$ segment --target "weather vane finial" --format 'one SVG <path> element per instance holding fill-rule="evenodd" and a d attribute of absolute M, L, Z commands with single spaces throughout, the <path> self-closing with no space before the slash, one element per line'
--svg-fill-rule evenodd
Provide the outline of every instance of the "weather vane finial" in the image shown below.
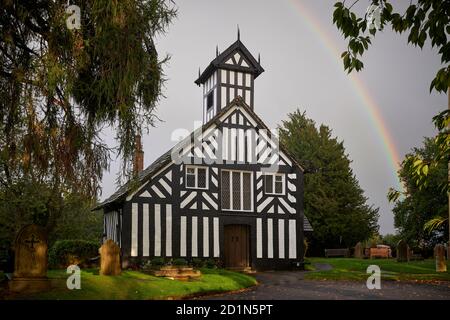
<path fill-rule="evenodd" d="M 237 39 L 240 40 L 240 32 L 239 23 L 237 26 Z"/>
<path fill-rule="evenodd" d="M 260 64 L 260 53 L 258 53 L 258 64 Z"/>
<path fill-rule="evenodd" d="M 198 72 L 198 76 L 200 79 L 201 73 L 200 68 L 199 66 Z"/>
<path fill-rule="evenodd" d="M 216 57 L 219 55 L 218 46 L 217 44 L 216 47 Z"/>

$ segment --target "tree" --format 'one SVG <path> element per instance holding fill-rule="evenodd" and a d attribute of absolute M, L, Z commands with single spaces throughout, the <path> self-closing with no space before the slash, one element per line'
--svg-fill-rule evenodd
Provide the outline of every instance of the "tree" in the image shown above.
<path fill-rule="evenodd" d="M 0 12 L 0 133 L 0 187 L 3 193 L 9 195 L 0 205 L 13 208 L 15 202 L 35 188 L 44 192 L 24 211 L 32 212 L 38 204 L 47 208 L 40 212 L 47 215 L 46 224 L 53 227 L 63 208 L 63 194 L 74 192 L 95 198 L 99 193 L 99 184 L 103 170 L 108 168 L 111 150 L 105 145 L 99 135 L 104 126 L 114 127 L 119 145 L 117 150 L 123 161 L 122 176 L 128 176 L 135 135 L 152 125 L 155 119 L 154 110 L 161 96 L 161 87 L 164 80 L 162 66 L 168 58 L 159 58 L 154 42 L 155 36 L 164 32 L 176 12 L 165 0 L 123 0 L 119 1 L 99 0 L 76 0 L 71 2 L 80 7 L 81 29 L 71 29 L 67 27 L 66 0 L 2 1 Z"/>
<path fill-rule="evenodd" d="M 387 245 L 391 247 L 391 249 L 395 250 L 399 241 L 401 240 L 401 238 L 399 234 L 389 234 L 388 232 L 388 234 L 381 236 L 381 240 L 382 244 Z"/>
<path fill-rule="evenodd" d="M 447 179 L 447 164 L 445 160 L 441 160 L 437 165 L 429 168 L 428 177 L 428 183 L 420 188 L 414 178 L 414 167 L 409 165 L 408 161 L 404 161 L 399 171 L 399 175 L 404 186 L 405 192 L 404 196 L 396 199 L 393 210 L 395 227 L 399 230 L 399 235 L 409 243 L 410 245 L 424 249 L 432 249 L 436 243 L 444 241 L 448 238 L 446 224 L 442 224 L 431 230 L 427 230 L 426 226 L 427 222 L 433 219 L 442 218 L 446 217 L 448 212 L 447 195 L 442 191 L 445 187 Z M 421 148 L 415 148 L 406 157 L 419 157 L 425 159 L 431 159 L 435 158 L 438 152 L 438 147 L 434 139 L 426 138 Z"/>
<path fill-rule="evenodd" d="M 441 57 L 442 64 L 448 64 L 450 60 L 450 47 L 446 34 L 450 34 L 450 0 L 425 0 L 411 1 L 404 13 L 395 12 L 389 1 L 383 0 L 375 0 L 367 1 L 368 5 L 364 19 L 351 10 L 361 0 L 354 0 L 350 6 L 346 7 L 345 2 L 336 2 L 333 17 L 333 22 L 348 41 L 348 47 L 341 55 L 344 65 L 344 69 L 349 72 L 353 70 L 360 71 L 364 65 L 360 59 L 371 43 L 371 38 L 375 37 L 377 31 L 382 30 L 386 25 L 390 25 L 393 31 L 398 33 L 409 32 L 408 42 L 422 49 L 428 37 L 432 46 L 437 48 Z M 446 65 L 438 71 L 430 86 L 430 91 L 434 89 L 440 92 L 447 92 L 450 82 L 450 66 Z"/>
<path fill-rule="evenodd" d="M 448 108 L 433 119 L 440 132 L 436 138 L 438 150 L 434 159 L 427 161 L 417 156 L 405 158 L 415 168 L 414 175 L 411 176 L 419 187 L 424 186 L 429 179 L 427 175 L 429 166 L 438 166 L 441 159 L 446 159 L 448 163 L 448 175 L 445 187 L 448 196 L 447 200 L 450 204 L 450 137 L 448 128 L 450 124 L 450 45 L 447 40 L 450 33 L 450 0 L 425 0 L 411 1 L 403 13 L 395 12 L 389 1 L 385 0 L 375 0 L 369 1 L 370 5 L 367 9 L 364 18 L 358 16 L 351 10 L 360 0 L 353 1 L 351 5 L 346 8 L 345 1 L 336 3 L 332 21 L 348 40 L 348 48 L 342 54 L 344 69 L 349 72 L 353 70 L 360 71 L 363 67 L 363 62 L 359 59 L 368 48 L 371 43 L 371 38 L 375 36 L 378 30 L 383 29 L 386 25 L 390 25 L 393 31 L 398 33 L 409 32 L 408 42 L 422 49 L 428 38 L 432 47 L 437 47 L 443 67 L 437 71 L 435 78 L 431 82 L 429 91 L 435 90 L 439 92 L 448 92 Z M 401 191 L 391 189 L 388 196 L 391 200 L 400 197 Z M 431 221 L 428 226 L 442 225 L 442 219 L 436 224 Z M 450 210 L 448 214 L 446 219 L 450 219 Z"/>
<path fill-rule="evenodd" d="M 288 151 L 303 167 L 306 171 L 304 185 L 304 203 L 305 213 L 314 228 L 313 239 L 316 248 L 347 246 L 352 246 L 359 241 L 364 241 L 377 232 L 378 208 L 366 205 L 367 199 L 350 167 L 351 162 L 346 154 L 343 144 L 333 137 L 330 129 L 326 125 L 321 125 L 317 128 L 314 121 L 307 118 L 305 113 L 297 111 L 288 115 L 288 119 L 279 127 L 280 143 L 286 147 Z"/>

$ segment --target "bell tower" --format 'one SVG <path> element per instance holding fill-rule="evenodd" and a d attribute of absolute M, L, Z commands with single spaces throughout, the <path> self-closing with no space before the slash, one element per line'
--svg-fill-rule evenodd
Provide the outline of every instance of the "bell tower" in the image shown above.
<path fill-rule="evenodd" d="M 240 39 L 240 32 L 238 28 L 238 34 L 237 41 L 220 54 L 216 46 L 216 56 L 203 72 L 199 72 L 198 78 L 195 82 L 198 86 L 202 86 L 203 92 L 203 124 L 209 121 L 232 101 L 236 96 L 240 96 L 244 99 L 245 103 L 253 109 L 254 103 L 254 81 L 264 70 L 260 64 L 260 56 L 257 61 L 245 46 Z"/>

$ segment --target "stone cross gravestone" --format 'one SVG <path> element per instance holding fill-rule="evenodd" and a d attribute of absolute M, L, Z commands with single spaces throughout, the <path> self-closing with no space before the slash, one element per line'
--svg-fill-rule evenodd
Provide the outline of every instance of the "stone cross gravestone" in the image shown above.
<path fill-rule="evenodd" d="M 364 250 L 363 246 L 361 242 L 359 242 L 355 245 L 354 252 L 354 257 L 359 259 L 364 258 Z"/>
<path fill-rule="evenodd" d="M 437 244 L 434 249 L 434 254 L 436 261 L 436 272 L 446 272 L 447 270 L 445 255 L 445 253 L 446 249 L 444 245 L 440 244 Z"/>
<path fill-rule="evenodd" d="M 403 239 L 399 241 L 397 245 L 397 262 L 408 262 L 409 260 L 409 247 L 407 243 Z"/>
<path fill-rule="evenodd" d="M 100 268 L 100 275 L 111 275 L 113 276 L 121 274 L 120 259 L 120 248 L 113 240 L 109 239 L 104 242 L 104 244 L 100 247 L 99 251 L 101 259 Z"/>
<path fill-rule="evenodd" d="M 14 292 L 38 292 L 50 288 L 50 283 L 47 277 L 47 236 L 45 230 L 40 226 L 32 224 L 24 227 L 20 230 L 16 238 L 14 247 L 15 251 L 15 263 L 13 277 L 9 284 L 10 290 Z"/>

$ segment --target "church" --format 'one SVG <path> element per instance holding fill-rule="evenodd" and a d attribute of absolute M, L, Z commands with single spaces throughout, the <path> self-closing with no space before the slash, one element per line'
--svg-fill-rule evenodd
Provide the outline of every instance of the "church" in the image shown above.
<path fill-rule="evenodd" d="M 135 181 L 126 184 L 94 209 L 103 209 L 104 219 L 104 240 L 111 239 L 120 245 L 123 265 L 154 258 L 215 259 L 227 268 L 241 270 L 265 270 L 301 268 L 304 262 L 304 236 L 313 230 L 303 212 L 303 190 L 304 170 L 278 142 L 276 130 L 270 130 L 255 112 L 255 81 L 265 70 L 241 41 L 238 32 L 238 40 L 221 53 L 216 50 L 216 56 L 194 82 L 202 89 L 202 105 L 203 125 L 183 139 L 148 167 L 143 170 L 143 152 L 139 136 L 134 161 Z"/>

